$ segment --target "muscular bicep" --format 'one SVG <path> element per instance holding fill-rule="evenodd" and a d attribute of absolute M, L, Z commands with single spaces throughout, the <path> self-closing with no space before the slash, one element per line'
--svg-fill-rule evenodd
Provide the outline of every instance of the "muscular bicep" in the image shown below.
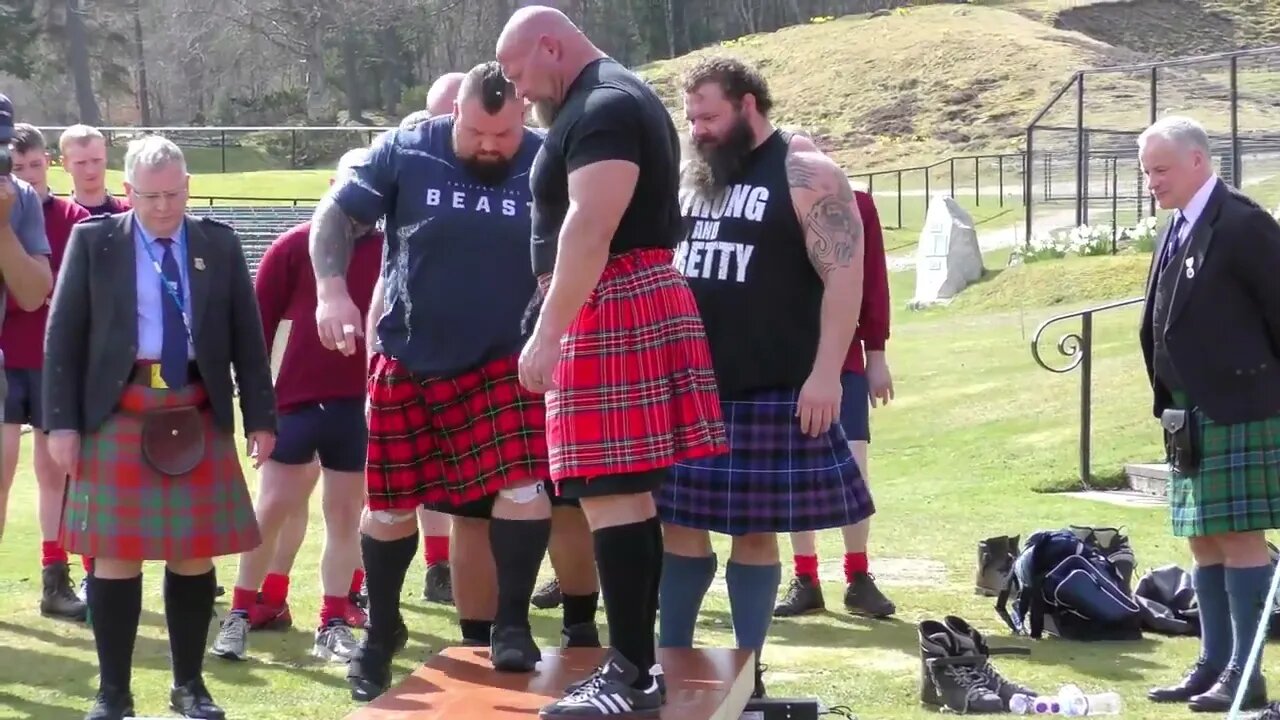
<path fill-rule="evenodd" d="M 833 162 L 821 154 L 809 152 L 793 152 L 787 159 L 787 173 L 794 207 L 804 233 L 807 251 L 813 267 L 825 281 L 833 274 L 840 274 L 862 266 L 864 250 L 864 232 L 861 218 L 852 189 L 843 171 Z"/>
<path fill-rule="evenodd" d="M 603 234 L 610 238 L 616 230 L 633 196 L 639 174 L 639 167 L 634 163 L 622 160 L 603 160 L 570 172 L 568 186 L 571 210 L 579 222 L 585 222 L 596 233 Z"/>

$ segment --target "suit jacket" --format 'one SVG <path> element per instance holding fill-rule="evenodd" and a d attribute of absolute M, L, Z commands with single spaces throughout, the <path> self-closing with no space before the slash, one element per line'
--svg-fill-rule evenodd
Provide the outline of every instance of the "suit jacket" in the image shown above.
<path fill-rule="evenodd" d="M 1171 391 L 1156 376 L 1154 366 L 1155 333 L 1162 334 L 1168 356 L 1191 402 L 1216 423 L 1233 424 L 1280 415 L 1280 225 L 1257 203 L 1219 180 L 1186 242 L 1165 269 L 1174 285 L 1165 326 L 1153 328 L 1153 304 L 1159 259 L 1169 238 L 1167 226 L 1152 261 L 1139 340 L 1154 394 L 1153 412 L 1157 417 L 1172 404 Z"/>
<path fill-rule="evenodd" d="M 43 391 L 46 429 L 93 433 L 114 413 L 135 365 L 138 346 L 136 246 L 133 235 L 133 211 L 83 221 L 73 228 L 54 292 L 46 328 Z M 185 223 L 194 357 L 209 398 L 217 427 L 231 434 L 234 430 L 232 367 L 238 384 L 244 431 L 276 431 L 276 410 L 269 361 L 250 272 L 239 241 L 231 227 L 211 219 L 187 216 Z"/>

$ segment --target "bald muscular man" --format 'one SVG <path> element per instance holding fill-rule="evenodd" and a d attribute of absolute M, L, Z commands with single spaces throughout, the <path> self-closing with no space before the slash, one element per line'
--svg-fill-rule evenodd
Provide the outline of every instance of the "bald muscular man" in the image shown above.
<path fill-rule="evenodd" d="M 536 5 L 516 11 L 500 35 L 496 54 L 505 74 L 549 131 L 532 169 L 532 257 L 539 288 L 528 315 L 532 329 L 519 361 L 520 384 L 547 397 L 546 433 L 551 476 L 559 496 L 578 498 L 591 528 L 612 648 L 595 672 L 541 712 L 541 717 L 650 717 L 659 714 L 665 694 L 654 638 L 664 541 L 652 494 L 669 479 L 674 463 L 726 452 L 727 445 L 710 354 L 694 295 L 672 262 L 682 223 L 678 198 L 680 139 L 666 107 L 646 83 L 600 50 L 559 11 Z"/>

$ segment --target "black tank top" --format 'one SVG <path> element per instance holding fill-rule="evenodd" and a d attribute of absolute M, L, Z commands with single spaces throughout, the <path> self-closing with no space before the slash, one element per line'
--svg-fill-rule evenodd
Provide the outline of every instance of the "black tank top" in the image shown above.
<path fill-rule="evenodd" d="M 683 273 L 696 299 L 704 322 L 722 399 L 740 399 L 753 390 L 799 388 L 810 374 L 818 347 L 823 283 L 808 259 L 803 230 L 794 210 L 785 168 L 791 134 L 775 130 L 751 155 L 744 170 L 718 198 L 706 199 L 687 187 L 680 191 L 685 234 L 676 251 L 676 267 Z"/>

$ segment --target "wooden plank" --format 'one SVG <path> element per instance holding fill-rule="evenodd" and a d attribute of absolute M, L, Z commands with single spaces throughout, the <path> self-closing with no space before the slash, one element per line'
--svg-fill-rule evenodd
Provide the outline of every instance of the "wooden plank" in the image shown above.
<path fill-rule="evenodd" d="M 602 661 L 603 649 L 544 649 L 537 671 L 526 674 L 498 673 L 491 668 L 487 649 L 453 647 L 443 650 L 384 695 L 347 716 L 346 720 L 515 720 L 537 717 L 539 709 L 561 697 L 567 685 L 583 678 Z M 727 649 L 659 650 L 659 663 L 663 666 L 669 695 L 660 717 L 664 720 L 738 720 L 754 690 L 754 663 L 751 651 Z"/>

